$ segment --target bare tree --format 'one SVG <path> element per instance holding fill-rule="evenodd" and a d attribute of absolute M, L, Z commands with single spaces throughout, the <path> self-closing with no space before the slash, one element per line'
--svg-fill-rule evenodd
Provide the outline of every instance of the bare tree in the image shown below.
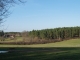
<path fill-rule="evenodd" d="M 28 31 L 23 31 L 22 33 L 23 41 L 25 42 L 27 40 L 29 33 L 28 35 Z"/>
<path fill-rule="evenodd" d="M 0 25 L 2 23 L 4 18 L 6 18 L 9 14 L 9 9 L 15 4 L 20 3 L 18 2 L 23 3 L 26 1 L 23 2 L 23 0 L 0 0 Z"/>

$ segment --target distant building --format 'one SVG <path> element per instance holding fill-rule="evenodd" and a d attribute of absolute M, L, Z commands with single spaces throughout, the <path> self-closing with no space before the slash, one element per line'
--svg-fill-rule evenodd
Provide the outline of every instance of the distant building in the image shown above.
<path fill-rule="evenodd" d="M 4 34 L 4 38 L 10 38 L 14 39 L 15 37 L 15 35 L 9 34 Z"/>

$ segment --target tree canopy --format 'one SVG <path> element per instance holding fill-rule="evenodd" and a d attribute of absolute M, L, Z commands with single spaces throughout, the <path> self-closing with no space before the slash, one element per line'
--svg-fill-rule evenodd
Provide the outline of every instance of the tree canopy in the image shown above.
<path fill-rule="evenodd" d="M 29 36 L 34 37 L 32 38 L 38 37 L 40 39 L 53 40 L 60 40 L 61 41 L 62 40 L 76 38 L 80 38 L 80 27 L 61 27 L 63 28 L 58 28 L 50 29 L 38 30 L 34 30 L 29 32 Z"/>

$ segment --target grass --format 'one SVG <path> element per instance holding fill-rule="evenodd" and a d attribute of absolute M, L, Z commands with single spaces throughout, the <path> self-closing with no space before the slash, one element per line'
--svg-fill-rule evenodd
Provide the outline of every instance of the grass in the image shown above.
<path fill-rule="evenodd" d="M 11 48 L 15 48 L 14 52 L 10 52 L 2 54 L 1 52 L 0 56 L 0 60 L 80 60 L 80 39 L 73 39 L 69 40 L 66 40 L 61 42 L 51 43 L 45 44 L 41 44 L 27 45 L 0 45 L 0 50 L 9 50 Z"/>
<path fill-rule="evenodd" d="M 52 48 L 48 47 L 50 48 L 17 48 L 16 47 L 15 52 L 6 53 L 4 54 L 0 54 L 0 60 L 80 60 L 80 55 L 79 57 L 80 53 L 80 48 L 78 47 L 56 47 Z M 4 49 L 2 50 L 8 50 L 8 46 L 7 48 L 0 48 L 0 50 Z"/>
<path fill-rule="evenodd" d="M 65 40 L 61 42 L 51 43 L 43 44 L 39 44 L 27 45 L 0 45 L 0 47 L 80 47 L 80 39 L 72 39 L 70 40 Z"/>
<path fill-rule="evenodd" d="M 14 41 L 18 42 L 23 41 L 23 38 L 21 37 L 16 37 L 16 38 L 12 40 L 9 38 L 7 38 L 3 41 L 0 40 L 0 42 L 16 42 Z"/>

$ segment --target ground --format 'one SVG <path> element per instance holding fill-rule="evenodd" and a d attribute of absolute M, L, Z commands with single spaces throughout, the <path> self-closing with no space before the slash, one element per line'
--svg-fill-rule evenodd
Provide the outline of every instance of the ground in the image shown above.
<path fill-rule="evenodd" d="M 78 47 L 72 47 L 74 48 L 70 47 L 56 47 L 52 48 L 15 48 L 15 50 L 16 51 L 2 54 L 0 54 L 0 60 L 19 60 L 17 59 L 22 60 L 80 60 L 80 55 L 79 57 L 80 53 L 80 48 Z M 8 50 L 8 46 L 7 48 L 0 48 L 0 49 L 4 50 Z"/>
<path fill-rule="evenodd" d="M 61 42 L 51 43 L 43 44 L 39 44 L 27 45 L 7 45 L 3 44 L 5 45 L 0 45 L 0 47 L 80 47 L 80 39 L 73 39 L 69 40 L 65 40 Z M 18 39 L 17 41 L 19 41 Z M 13 40 L 12 39 L 12 41 L 13 41 Z M 7 42 L 8 42 L 8 41 L 7 40 Z"/>
<path fill-rule="evenodd" d="M 66 40 L 61 42 L 51 43 L 45 44 L 41 44 L 27 45 L 0 45 L 0 50 L 3 51 L 1 50 L 6 51 L 6 50 L 11 52 L 6 53 L 3 54 L 2 52 L 0 55 L 0 60 L 80 60 L 80 39 L 72 39 L 70 40 Z M 14 48 L 12 49 L 15 49 L 11 51 L 10 49 Z"/>

